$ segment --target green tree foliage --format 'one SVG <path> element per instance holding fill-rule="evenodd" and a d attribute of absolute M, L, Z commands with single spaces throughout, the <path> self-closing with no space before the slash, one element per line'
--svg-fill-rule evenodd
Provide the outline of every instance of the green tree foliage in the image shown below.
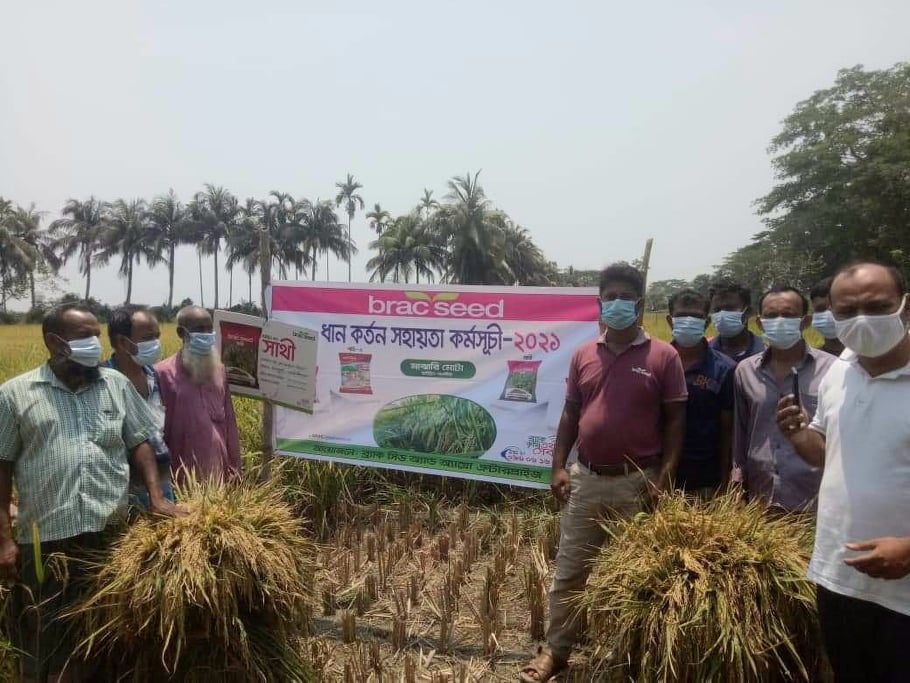
<path fill-rule="evenodd" d="M 798 105 L 784 121 L 782 130 L 771 142 L 777 185 L 756 203 L 767 227 L 750 245 L 729 256 L 724 269 L 752 271 L 753 282 L 766 283 L 777 276 L 804 287 L 854 258 L 889 259 L 908 269 L 910 252 L 910 62 L 882 71 L 865 71 L 862 66 L 841 70 L 833 86 L 816 92 Z"/>
<path fill-rule="evenodd" d="M 348 251 L 348 281 L 351 282 L 351 255 L 353 252 L 353 243 L 351 233 L 351 224 L 354 216 L 358 208 L 362 210 L 365 206 L 363 198 L 357 191 L 363 188 L 362 184 L 356 181 L 353 175 L 349 173 L 345 181 L 335 183 L 338 190 L 335 201 L 337 207 L 343 207 L 348 217 L 347 233 Z"/>

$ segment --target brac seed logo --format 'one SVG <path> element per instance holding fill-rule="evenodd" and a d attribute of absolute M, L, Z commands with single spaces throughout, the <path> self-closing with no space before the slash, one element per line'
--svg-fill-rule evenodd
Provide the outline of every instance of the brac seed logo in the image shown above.
<path fill-rule="evenodd" d="M 486 304 L 480 302 L 466 303 L 457 301 L 462 294 L 458 292 L 438 292 L 433 294 L 420 291 L 404 291 L 404 299 L 390 299 L 378 298 L 371 294 L 368 301 L 368 314 L 374 315 L 421 317 L 500 319 L 504 316 L 504 299 Z"/>

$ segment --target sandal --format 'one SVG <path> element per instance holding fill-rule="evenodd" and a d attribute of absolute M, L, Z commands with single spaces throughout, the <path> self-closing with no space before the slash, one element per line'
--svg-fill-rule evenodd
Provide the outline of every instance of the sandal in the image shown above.
<path fill-rule="evenodd" d="M 520 680 L 526 683 L 545 683 L 568 667 L 568 661 L 564 659 L 557 659 L 549 649 L 545 650 L 539 646 L 537 654 L 520 672 Z"/>

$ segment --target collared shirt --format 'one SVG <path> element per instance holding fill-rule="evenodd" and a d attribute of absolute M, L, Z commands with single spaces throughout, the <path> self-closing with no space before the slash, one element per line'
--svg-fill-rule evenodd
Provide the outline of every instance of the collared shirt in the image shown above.
<path fill-rule="evenodd" d="M 809 466 L 798 454 L 777 426 L 777 406 L 780 398 L 793 392 L 789 377 L 781 387 L 772 374 L 769 365 L 771 348 L 764 353 L 745 360 L 736 368 L 734 384 L 735 405 L 733 453 L 734 479 L 743 483 L 746 495 L 750 498 L 762 498 L 769 504 L 796 511 L 814 507 L 823 469 Z M 815 413 L 819 385 L 830 367 L 838 359 L 805 343 L 805 353 L 798 365 L 801 404 L 811 419 Z"/>
<path fill-rule="evenodd" d="M 155 452 L 157 463 L 170 463 L 170 452 L 162 436 L 165 419 L 165 410 L 161 398 L 157 373 L 149 366 L 142 366 L 147 381 L 148 391 L 148 396 L 144 399 L 155 418 L 158 429 L 155 435 L 148 440 Z M 120 371 L 114 355 L 101 366 Z"/>
<path fill-rule="evenodd" d="M 129 473 L 128 453 L 155 433 L 154 417 L 128 379 L 114 370 L 101 368 L 98 380 L 73 391 L 56 377 L 47 362 L 36 369 L 9 380 L 0 387 L 0 460 L 14 463 L 14 475 L 19 495 L 18 537 L 20 542 L 31 543 L 32 525 L 36 521 L 41 541 L 52 541 L 103 530 L 112 516 L 126 504 Z"/>
<path fill-rule="evenodd" d="M 809 579 L 836 593 L 871 602 L 905 615 L 910 615 L 910 576 L 895 580 L 875 579 L 844 564 L 844 560 L 862 554 L 845 548 L 846 543 L 885 537 L 910 537 L 910 420 L 907 415 L 910 404 L 910 365 L 873 378 L 862 368 L 853 352 L 847 352 L 835 363 L 819 387 L 818 408 L 810 427 L 825 436 L 825 467 L 819 495 L 815 545 L 808 573 Z"/>
<path fill-rule="evenodd" d="M 710 348 L 723 354 L 738 364 L 747 359 L 756 355 L 763 353 L 767 347 L 759 337 L 750 331 L 747 331 L 749 342 L 745 350 L 735 354 L 729 354 L 722 347 L 721 342 L 721 338 L 718 334 L 709 341 Z"/>
<path fill-rule="evenodd" d="M 686 413 L 686 432 L 682 456 L 676 475 L 676 484 L 682 488 L 718 487 L 721 481 L 720 458 L 721 412 L 732 412 L 734 408 L 733 382 L 736 365 L 729 357 L 704 343 L 704 352 L 701 359 L 685 371 L 688 394 Z"/>
<path fill-rule="evenodd" d="M 241 466 L 239 438 L 235 415 L 224 369 L 215 383 L 195 384 L 182 364 L 179 352 L 155 365 L 165 412 L 164 438 L 171 452 L 173 470 L 179 482 L 182 470 L 191 471 L 201 478 L 223 478 L 240 473 Z"/>
<path fill-rule="evenodd" d="M 609 348 L 603 337 L 581 345 L 573 353 L 568 377 L 566 399 L 580 406 L 578 441 L 578 453 L 593 464 L 615 464 L 629 462 L 626 458 L 639 459 L 660 454 L 663 448 L 661 423 L 663 403 L 686 400 L 687 394 L 682 364 L 675 349 L 667 343 L 654 339 L 642 332 L 632 344 L 618 352 Z"/>

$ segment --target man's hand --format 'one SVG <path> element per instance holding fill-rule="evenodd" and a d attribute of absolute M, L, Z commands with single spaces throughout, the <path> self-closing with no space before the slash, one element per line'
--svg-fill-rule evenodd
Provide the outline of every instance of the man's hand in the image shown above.
<path fill-rule="evenodd" d="M 794 396 L 790 394 L 781 398 L 778 404 L 777 419 L 777 424 L 780 430 L 792 443 L 796 444 L 807 436 L 806 431 L 808 428 L 809 420 L 808 413 L 798 405 Z"/>
<path fill-rule="evenodd" d="M 15 579 L 17 575 L 17 563 L 19 556 L 19 550 L 18 546 L 14 540 L 10 538 L 2 538 L 0 541 L 0 579 Z"/>
<path fill-rule="evenodd" d="M 551 482 L 550 487 L 551 491 L 560 503 L 565 504 L 568 500 L 570 493 L 570 479 L 569 474 L 565 468 L 558 468 L 553 470 L 551 477 Z"/>
<path fill-rule="evenodd" d="M 648 484 L 647 489 L 648 501 L 649 505 L 652 510 L 656 507 L 661 496 L 670 489 L 670 476 L 668 472 L 660 471 L 657 476 L 653 478 L 646 476 Z"/>
<path fill-rule="evenodd" d="M 183 506 L 177 505 L 163 496 L 158 496 L 150 500 L 149 512 L 154 515 L 173 517 L 187 516 L 188 510 Z"/>
<path fill-rule="evenodd" d="M 847 549 L 853 551 L 867 551 L 863 554 L 844 561 L 846 564 L 863 573 L 875 578 L 896 580 L 910 575 L 910 537 L 884 537 L 865 541 L 845 544 Z"/>

